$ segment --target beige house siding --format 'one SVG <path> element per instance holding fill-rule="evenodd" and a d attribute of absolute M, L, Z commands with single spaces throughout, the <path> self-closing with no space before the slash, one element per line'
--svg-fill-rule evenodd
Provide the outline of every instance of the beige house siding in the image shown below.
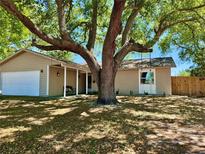
<path fill-rule="evenodd" d="M 163 94 L 170 95 L 172 94 L 171 89 L 171 68 L 156 68 L 156 86 L 157 94 Z"/>
<path fill-rule="evenodd" d="M 139 72 L 136 68 L 136 70 L 119 70 L 117 73 L 115 81 L 115 90 L 118 91 L 119 89 L 119 94 L 122 95 L 130 95 L 130 92 L 133 92 L 133 94 L 139 94 Z M 155 68 L 156 78 L 156 90 L 157 94 L 162 94 L 171 95 L 171 68 Z M 93 91 L 97 91 L 97 84 L 92 82 L 92 89 Z"/>
<path fill-rule="evenodd" d="M 86 89 L 86 74 L 84 73 L 80 73 L 79 76 L 79 93 L 85 93 Z"/>
<path fill-rule="evenodd" d="M 76 88 L 76 70 L 72 70 L 71 69 L 67 70 L 67 85 L 72 86 L 75 90 Z M 85 72 L 79 71 L 78 76 L 78 92 L 80 93 L 84 93 L 85 91 Z"/>
<path fill-rule="evenodd" d="M 91 91 L 94 92 L 98 91 L 98 88 L 93 76 L 90 78 L 92 79 L 91 88 L 92 86 Z"/>
<path fill-rule="evenodd" d="M 22 52 L 21 55 L 19 55 L 6 62 L 1 65 L 0 66 L 0 72 L 10 72 L 27 71 L 37 71 L 35 70 L 41 71 L 40 76 L 40 96 L 46 96 L 46 91 L 47 85 L 46 87 L 47 81 L 47 65 L 57 64 L 56 62 L 42 57 L 36 55 L 28 52 Z"/>
<path fill-rule="evenodd" d="M 117 73 L 115 83 L 115 90 L 118 91 L 119 89 L 119 94 L 122 95 L 129 95 L 130 93 L 130 92 L 134 94 L 138 94 L 139 89 L 138 87 L 139 83 L 138 70 L 119 70 Z"/>
<path fill-rule="evenodd" d="M 49 72 L 49 95 L 52 96 L 59 96 L 63 95 L 63 91 L 64 79 L 64 70 L 61 68 L 50 67 Z M 57 76 L 57 72 L 61 73 L 59 74 L 61 75 Z"/>
<path fill-rule="evenodd" d="M 75 90 L 76 88 L 76 70 L 68 70 L 67 73 L 67 85 L 72 86 Z"/>
<path fill-rule="evenodd" d="M 50 71 L 49 84 L 49 95 L 52 96 L 61 96 L 63 95 L 64 79 L 64 68 L 50 67 Z M 66 81 L 68 86 L 72 86 L 74 89 L 75 91 L 76 87 L 76 70 L 67 69 L 67 81 Z M 79 72 L 79 93 L 84 93 L 85 91 L 85 74 Z M 57 71 L 58 72 L 60 73 L 58 77 L 57 75 Z"/>
<path fill-rule="evenodd" d="M 138 70 L 119 70 L 116 75 L 115 84 L 115 91 L 118 91 L 119 89 L 119 94 L 122 95 L 129 95 L 131 90 L 133 93 L 134 94 L 138 94 L 139 89 L 138 87 L 139 83 Z M 92 91 L 96 91 L 98 90 L 97 85 L 94 81 L 93 76 L 92 79 Z"/>

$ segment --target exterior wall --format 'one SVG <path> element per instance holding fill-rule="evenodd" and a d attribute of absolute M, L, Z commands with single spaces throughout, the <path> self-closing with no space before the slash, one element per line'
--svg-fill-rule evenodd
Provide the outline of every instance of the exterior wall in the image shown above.
<path fill-rule="evenodd" d="M 75 90 L 76 88 L 76 70 L 67 70 L 67 85 L 70 86 L 72 86 Z"/>
<path fill-rule="evenodd" d="M 156 86 L 157 94 L 163 94 L 170 95 L 172 94 L 171 89 L 171 68 L 156 68 Z"/>
<path fill-rule="evenodd" d="M 40 77 L 40 96 L 46 96 L 46 91 L 47 85 L 46 87 L 47 81 L 46 83 L 47 77 L 47 65 L 57 64 L 56 62 L 39 56 L 33 54 L 28 52 L 22 52 L 21 55 L 19 55 L 1 65 L 0 66 L 0 72 L 11 72 L 26 71 L 30 71 L 41 70 Z M 1 88 L 1 84 L 0 86 Z"/>
<path fill-rule="evenodd" d="M 52 96 L 61 96 L 63 95 L 64 79 L 64 69 L 63 67 L 59 68 L 55 67 L 50 67 L 49 86 L 49 95 Z M 75 91 L 76 87 L 76 70 L 67 69 L 67 86 L 72 86 L 74 89 Z M 85 91 L 85 74 L 80 73 L 80 70 L 79 73 L 79 87 L 78 89 L 79 93 L 84 93 Z M 57 72 L 61 73 L 59 74 L 61 75 L 57 76 Z"/>
<path fill-rule="evenodd" d="M 50 67 L 49 70 L 49 96 L 62 96 L 63 94 L 64 78 L 64 70 L 61 68 Z M 61 73 L 59 74 L 61 75 L 57 76 L 57 72 Z"/>
<path fill-rule="evenodd" d="M 130 95 L 130 93 L 137 94 L 139 93 L 139 81 L 138 70 L 119 70 L 117 73 L 115 81 L 115 90 L 118 91 L 119 91 L 119 95 Z"/>
<path fill-rule="evenodd" d="M 119 89 L 119 94 L 122 95 L 130 95 L 130 91 L 131 92 L 135 95 L 135 94 L 139 94 L 139 75 L 138 70 L 119 70 L 117 73 L 115 81 L 115 90 L 118 91 Z M 155 68 L 156 78 L 156 90 L 157 94 L 162 94 L 171 95 L 171 68 Z M 93 83 L 93 77 L 92 80 L 92 91 L 97 91 L 97 87 L 96 83 Z"/>
<path fill-rule="evenodd" d="M 93 76 L 90 78 L 92 79 L 91 83 L 92 81 L 91 85 L 92 89 L 91 87 L 91 92 L 97 92 L 98 90 L 98 88 Z"/>
<path fill-rule="evenodd" d="M 72 86 L 75 90 L 76 88 L 76 70 L 67 70 L 67 85 Z M 79 70 L 78 75 L 79 75 L 78 78 L 78 92 L 81 93 L 85 93 L 85 74 L 80 72 Z"/>
<path fill-rule="evenodd" d="M 86 91 L 86 74 L 84 73 L 80 73 L 79 76 L 79 93 L 85 93 Z"/>
<path fill-rule="evenodd" d="M 129 95 L 131 90 L 133 93 L 134 94 L 138 94 L 139 88 L 138 89 L 139 81 L 138 74 L 138 70 L 119 70 L 116 75 L 115 84 L 115 91 L 119 91 L 119 94 L 122 95 Z M 97 85 L 94 81 L 93 76 L 92 78 L 92 91 L 98 91 Z"/>

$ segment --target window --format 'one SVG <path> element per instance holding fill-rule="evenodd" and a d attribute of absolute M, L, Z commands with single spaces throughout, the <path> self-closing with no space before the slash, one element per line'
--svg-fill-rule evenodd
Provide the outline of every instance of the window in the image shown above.
<path fill-rule="evenodd" d="M 150 71 L 148 72 L 141 72 L 141 84 L 154 84 L 154 73 Z"/>

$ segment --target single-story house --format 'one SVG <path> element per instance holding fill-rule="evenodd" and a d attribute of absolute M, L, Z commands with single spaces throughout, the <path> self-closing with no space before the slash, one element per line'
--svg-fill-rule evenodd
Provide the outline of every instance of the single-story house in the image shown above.
<path fill-rule="evenodd" d="M 60 60 L 50 56 L 40 53 L 31 51 L 26 49 L 22 49 L 6 59 L 0 62 L 0 91 L 2 95 L 11 95 L 34 96 L 66 96 L 69 89 L 77 95 L 80 93 L 96 92 L 97 88 L 96 84 L 88 67 L 84 65 L 79 64 L 68 61 Z M 171 95 L 171 68 L 176 66 L 172 58 L 170 56 L 165 58 L 159 58 L 135 60 L 128 60 L 123 62 L 117 73 L 116 78 L 115 85 L 117 94 L 123 95 L 150 94 L 162 94 Z"/>

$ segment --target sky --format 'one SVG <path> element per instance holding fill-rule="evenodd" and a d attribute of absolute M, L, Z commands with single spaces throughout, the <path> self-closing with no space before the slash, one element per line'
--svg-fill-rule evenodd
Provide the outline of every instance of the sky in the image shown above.
<path fill-rule="evenodd" d="M 180 71 L 181 71 L 188 69 L 191 65 L 192 67 L 193 63 L 189 61 L 190 62 L 184 61 L 182 61 L 179 57 L 179 50 L 177 48 L 171 47 L 171 49 L 166 53 L 162 53 L 160 49 L 156 46 L 154 46 L 153 51 L 151 54 L 151 58 L 164 57 L 171 57 L 173 58 L 176 65 L 176 68 L 172 68 L 171 70 L 171 74 L 172 76 L 176 76 L 179 75 Z M 75 62 L 79 63 L 81 64 L 86 62 L 80 57 L 81 56 L 76 55 L 74 55 L 73 60 Z M 141 59 L 141 54 L 137 53 L 135 54 L 129 57 L 131 57 L 131 59 Z M 98 61 L 101 61 L 101 55 L 99 54 L 98 53 L 97 57 L 96 57 Z M 149 54 L 143 54 L 143 58 L 149 58 Z M 100 47 L 98 46 L 95 48 L 99 49 Z"/>

